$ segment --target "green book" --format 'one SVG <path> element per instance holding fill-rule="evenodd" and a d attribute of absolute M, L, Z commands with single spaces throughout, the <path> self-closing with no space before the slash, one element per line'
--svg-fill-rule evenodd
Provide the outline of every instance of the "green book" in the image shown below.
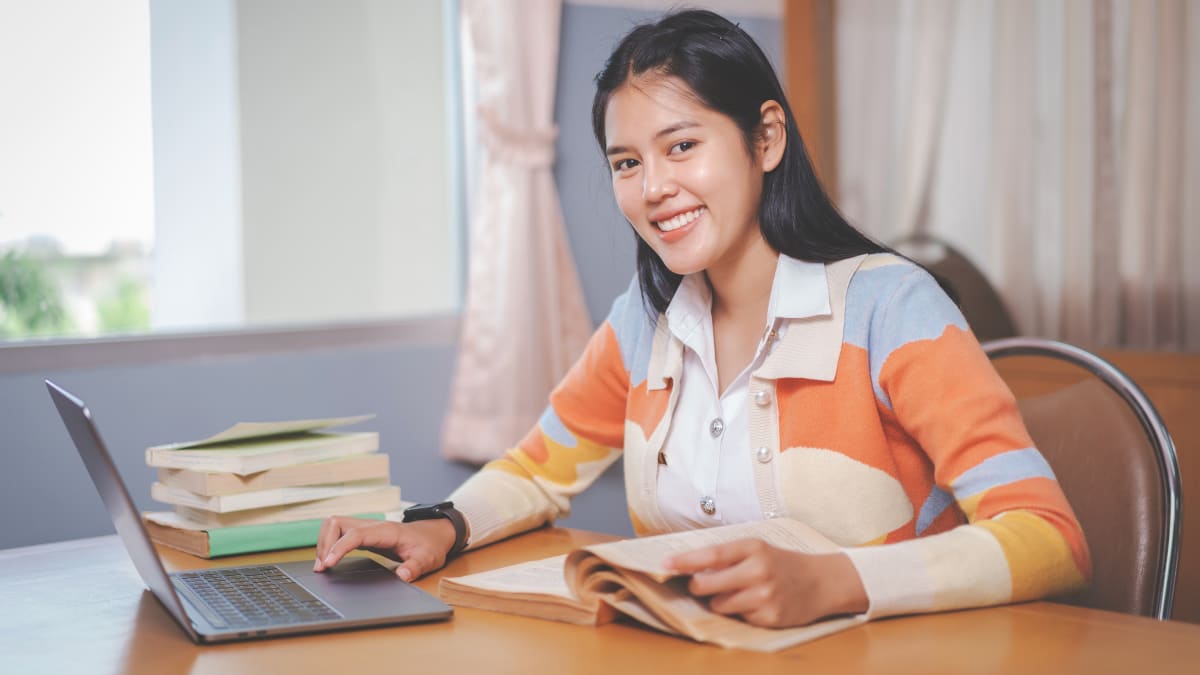
<path fill-rule="evenodd" d="M 173 512 L 148 512 L 143 515 L 143 521 L 150 536 L 154 542 L 203 558 L 205 558 L 315 546 L 323 518 L 266 524 L 219 528 L 199 529 Z M 358 518 L 384 520 L 386 516 L 382 513 L 368 513 L 354 516 Z"/>

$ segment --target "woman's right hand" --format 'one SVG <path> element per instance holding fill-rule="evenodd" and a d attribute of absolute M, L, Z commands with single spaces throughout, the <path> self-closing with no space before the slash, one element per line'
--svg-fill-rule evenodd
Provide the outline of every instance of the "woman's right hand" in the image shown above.
<path fill-rule="evenodd" d="M 318 537 L 314 571 L 321 572 L 333 566 L 352 550 L 362 548 L 399 561 L 400 565 L 394 571 L 400 579 L 410 582 L 443 566 L 455 540 L 455 530 L 449 519 L 441 518 L 404 523 L 334 516 L 323 521 Z"/>

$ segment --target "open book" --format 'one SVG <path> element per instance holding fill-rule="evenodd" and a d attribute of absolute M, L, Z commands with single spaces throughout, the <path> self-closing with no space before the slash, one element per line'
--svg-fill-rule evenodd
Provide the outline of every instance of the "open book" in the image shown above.
<path fill-rule="evenodd" d="M 837 553 L 841 548 L 805 524 L 790 519 L 776 519 L 592 545 L 568 554 L 461 577 L 441 579 L 439 590 L 442 599 L 451 604 L 589 625 L 603 624 L 623 615 L 661 631 L 723 646 L 761 651 L 776 651 L 852 627 L 866 621 L 863 616 L 839 617 L 798 628 L 772 629 L 759 627 L 709 611 L 706 601 L 695 598 L 686 590 L 687 579 L 666 569 L 661 562 L 674 554 L 748 537 L 759 538 L 779 548 L 811 553 Z"/>

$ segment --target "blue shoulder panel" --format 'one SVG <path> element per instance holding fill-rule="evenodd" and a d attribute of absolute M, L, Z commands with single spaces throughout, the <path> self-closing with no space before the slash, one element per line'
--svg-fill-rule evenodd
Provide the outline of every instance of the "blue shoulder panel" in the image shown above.
<path fill-rule="evenodd" d="M 626 290 L 614 300 L 606 321 L 611 325 L 617 340 L 624 365 L 629 375 L 631 387 L 636 387 L 646 379 L 653 343 L 655 326 L 643 303 L 636 274 Z"/>
<path fill-rule="evenodd" d="M 879 376 L 884 364 L 893 352 L 908 343 L 939 338 L 950 325 L 966 330 L 967 324 L 961 312 L 928 272 L 908 261 L 861 270 L 851 280 L 846 303 L 845 342 L 866 349 L 869 357 L 871 376 L 877 398 L 890 408 L 890 400 L 879 384 Z"/>

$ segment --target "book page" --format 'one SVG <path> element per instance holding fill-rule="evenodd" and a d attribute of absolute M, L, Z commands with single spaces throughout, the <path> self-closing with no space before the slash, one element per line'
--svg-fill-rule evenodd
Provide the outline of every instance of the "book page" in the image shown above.
<path fill-rule="evenodd" d="M 448 578 L 445 581 L 468 587 L 500 593 L 512 593 L 546 595 L 551 595 L 573 600 L 575 596 L 570 591 L 565 580 L 563 570 L 566 554 L 530 561 L 493 570 L 459 577 Z"/>
<path fill-rule="evenodd" d="M 626 589 L 622 589 L 621 591 L 600 596 L 601 601 L 623 614 L 645 625 L 667 634 L 679 634 L 663 621 L 651 611 L 634 595 Z"/>
<path fill-rule="evenodd" d="M 666 534 L 594 545 L 584 549 L 617 567 L 639 571 L 659 581 L 675 576 L 674 572 L 664 567 L 662 563 L 669 556 L 718 544 L 746 538 L 757 538 L 779 548 L 808 553 L 833 553 L 841 550 L 838 546 L 807 525 L 791 519 L 775 519 Z"/>
<path fill-rule="evenodd" d="M 374 414 L 334 418 L 312 419 L 278 422 L 242 422 L 203 440 L 154 446 L 154 448 L 172 448 L 179 449 L 227 442 L 237 440 L 306 432 L 360 423 L 375 418 Z"/>

